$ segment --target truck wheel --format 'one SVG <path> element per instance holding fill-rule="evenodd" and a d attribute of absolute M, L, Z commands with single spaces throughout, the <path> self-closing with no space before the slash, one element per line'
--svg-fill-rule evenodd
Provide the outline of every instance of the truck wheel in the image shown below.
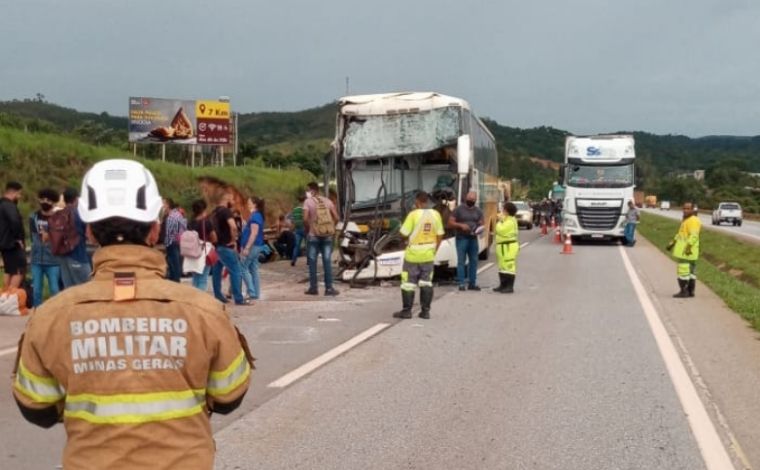
<path fill-rule="evenodd" d="M 742 222 L 741 220 L 737 222 L 737 224 L 740 228 L 742 226 Z"/>
<path fill-rule="evenodd" d="M 527 225 L 527 229 L 530 230 L 533 228 L 533 224 L 531 223 L 530 223 Z"/>

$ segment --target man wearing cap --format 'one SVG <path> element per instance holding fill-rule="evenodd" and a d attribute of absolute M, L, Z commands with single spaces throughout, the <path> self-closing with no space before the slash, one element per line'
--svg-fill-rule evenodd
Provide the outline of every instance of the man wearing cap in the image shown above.
<path fill-rule="evenodd" d="M 683 219 L 678 231 L 672 241 L 667 245 L 666 250 L 671 252 L 677 263 L 677 272 L 678 282 L 680 290 L 672 297 L 679 298 L 687 298 L 695 296 L 696 273 L 695 275 L 696 263 L 699 257 L 699 253 L 701 222 L 699 219 L 692 203 L 685 203 L 683 206 Z"/>
<path fill-rule="evenodd" d="M 158 218 L 162 200 L 152 174 L 140 163 L 127 160 L 108 160 L 97 163 L 85 176 L 78 210 L 90 237 L 101 245 L 93 257 L 94 273 L 91 281 L 68 289 L 41 306 L 30 319 L 20 345 L 13 380 L 13 394 L 23 417 L 38 426 L 51 427 L 62 420 L 68 437 L 63 456 L 63 468 L 69 470 L 212 469 L 215 449 L 209 418 L 212 412 L 226 414 L 238 407 L 249 385 L 252 360 L 243 336 L 238 333 L 221 303 L 192 287 L 165 280 L 166 263 L 161 253 L 152 248 L 160 232 Z"/>

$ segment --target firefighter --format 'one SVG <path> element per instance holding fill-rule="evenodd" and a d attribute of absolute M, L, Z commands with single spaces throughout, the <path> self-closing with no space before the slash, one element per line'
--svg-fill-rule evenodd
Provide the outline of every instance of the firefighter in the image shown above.
<path fill-rule="evenodd" d="M 701 224 L 696 211 L 692 203 L 685 203 L 683 206 L 683 219 L 678 231 L 674 238 L 666 247 L 668 251 L 672 250 L 672 254 L 677 263 L 677 273 L 680 291 L 672 296 L 676 298 L 686 298 L 695 296 L 695 291 L 696 277 L 695 273 L 696 263 L 699 257 L 699 248 Z"/>
<path fill-rule="evenodd" d="M 492 290 L 496 292 L 503 293 L 514 293 L 513 289 L 516 277 L 516 261 L 519 250 L 518 231 L 518 224 L 515 215 L 517 212 L 517 208 L 513 203 L 509 202 L 505 204 L 505 213 L 500 215 L 495 227 L 495 237 L 496 251 L 498 263 L 500 284 Z"/>
<path fill-rule="evenodd" d="M 417 193 L 415 200 L 416 209 L 409 213 L 400 230 L 401 235 L 408 238 L 401 277 L 402 310 L 394 313 L 392 317 L 407 319 L 412 317 L 412 310 L 415 294 L 415 288 L 419 285 L 421 310 L 419 317 L 423 319 L 430 319 L 430 308 L 433 297 L 433 275 L 435 255 L 443 237 L 444 231 L 441 217 L 438 211 L 427 208 L 428 202 L 428 194 L 422 191 Z"/>
<path fill-rule="evenodd" d="M 84 177 L 78 208 L 82 220 L 88 224 L 87 235 L 101 245 L 93 257 L 94 273 L 90 282 L 67 289 L 41 306 L 30 319 L 21 340 L 13 380 L 13 395 L 25 420 L 48 429 L 62 420 L 68 437 L 63 456 L 63 467 L 69 470 L 92 469 L 213 469 L 215 447 L 210 424 L 210 413 L 227 414 L 239 406 L 249 384 L 253 360 L 243 337 L 238 333 L 221 303 L 192 287 L 165 280 L 166 261 L 160 252 L 152 248 L 160 233 L 158 218 L 162 200 L 152 174 L 140 163 L 127 160 L 105 160 L 94 165 Z"/>

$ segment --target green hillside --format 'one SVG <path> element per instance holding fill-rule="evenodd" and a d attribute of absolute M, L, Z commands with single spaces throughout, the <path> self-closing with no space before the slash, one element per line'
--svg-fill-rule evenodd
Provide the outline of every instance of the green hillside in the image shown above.
<path fill-rule="evenodd" d="M 760 173 L 760 137 L 710 136 L 698 138 L 676 135 L 658 135 L 642 132 L 630 132 L 635 136 L 638 159 L 636 184 L 638 188 L 677 202 L 695 198 L 705 208 L 722 199 L 736 199 L 760 213 L 760 193 L 747 188 L 757 188 L 760 184 L 745 172 Z M 239 115 L 239 162 L 255 163 L 272 168 L 301 168 L 315 175 L 321 174 L 323 158 L 329 150 L 334 133 L 336 106 L 335 102 L 297 112 L 243 113 Z M 81 141 L 102 146 L 111 146 L 126 152 L 126 118 L 92 113 L 84 113 L 45 102 L 42 97 L 20 101 L 0 102 L 0 125 L 35 132 L 62 133 Z M 531 161 L 530 157 L 562 162 L 566 131 L 545 126 L 529 129 L 524 129 L 502 125 L 493 120 L 483 119 L 496 138 L 500 157 L 500 177 L 517 180 L 520 196 L 542 197 L 557 177 L 556 171 L 546 169 Z M 168 146 L 167 161 L 186 163 L 189 159 L 188 150 L 179 146 Z M 676 175 L 698 169 L 707 170 L 707 179 L 703 183 L 680 179 Z M 160 146 L 140 146 L 138 155 L 150 160 L 160 158 Z"/>
<path fill-rule="evenodd" d="M 17 180 L 24 184 L 26 194 L 21 204 L 22 212 L 27 213 L 32 209 L 36 192 L 43 187 L 51 187 L 61 189 L 66 186 L 78 187 L 85 172 L 95 161 L 116 157 L 131 158 L 131 154 L 117 148 L 87 144 L 73 137 L 47 133 L 33 133 L 17 129 L 0 126 L 0 181 Z M 150 168 L 157 180 L 162 195 L 179 201 L 187 209 L 192 200 L 200 196 L 198 178 L 202 176 L 212 176 L 234 186 L 245 195 L 254 195 L 266 198 L 273 213 L 289 208 L 294 203 L 294 196 L 314 177 L 309 172 L 296 169 L 272 169 L 253 164 L 235 167 L 209 167 L 192 169 L 184 165 L 141 159 L 144 164 Z"/>

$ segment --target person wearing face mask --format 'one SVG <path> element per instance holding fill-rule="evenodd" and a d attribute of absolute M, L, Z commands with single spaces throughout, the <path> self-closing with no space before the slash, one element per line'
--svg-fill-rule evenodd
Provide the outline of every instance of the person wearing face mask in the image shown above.
<path fill-rule="evenodd" d="M 27 265 L 25 250 L 25 231 L 22 217 L 17 206 L 23 188 L 21 184 L 15 181 L 11 181 L 6 184 L 4 195 L 0 200 L 0 247 L 4 268 L 4 281 L 3 285 L 5 289 L 19 289 L 22 283 Z"/>
<path fill-rule="evenodd" d="M 42 304 L 43 282 L 46 277 L 48 288 L 51 298 L 59 292 L 60 280 L 60 268 L 57 258 L 52 254 L 49 234 L 48 223 L 49 217 L 54 213 L 54 205 L 59 199 L 58 192 L 49 188 L 38 191 L 39 210 L 29 216 L 29 225 L 31 237 L 31 266 L 33 293 L 33 307 L 37 307 Z"/>
<path fill-rule="evenodd" d="M 479 248 L 478 241 L 478 234 L 483 227 L 484 217 L 482 210 L 476 205 L 477 195 L 474 191 L 469 191 L 465 198 L 465 204 L 459 205 L 451 215 L 447 224 L 448 228 L 455 230 L 456 235 L 457 263 L 457 279 L 460 291 L 468 290 L 481 291 L 477 283 L 477 272 Z M 465 286 L 465 266 L 468 266 L 468 284 Z"/>

